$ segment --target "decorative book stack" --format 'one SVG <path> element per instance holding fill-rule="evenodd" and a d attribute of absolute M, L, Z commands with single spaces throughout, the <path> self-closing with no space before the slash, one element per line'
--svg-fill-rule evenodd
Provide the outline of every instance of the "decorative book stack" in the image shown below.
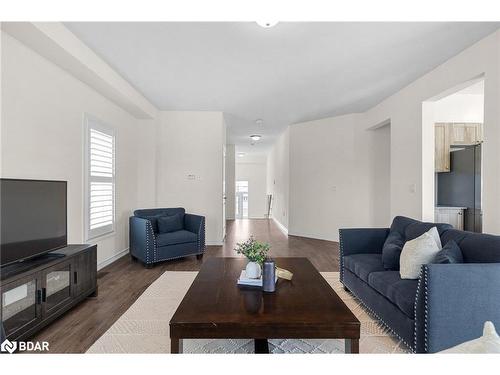
<path fill-rule="evenodd" d="M 242 269 L 240 276 L 237 281 L 238 286 L 239 285 L 246 286 L 258 287 L 262 287 L 263 283 L 262 276 L 262 274 L 260 278 L 248 278 L 246 275 L 246 271 Z M 277 273 L 275 277 L 275 278 L 277 282 L 278 277 Z"/>

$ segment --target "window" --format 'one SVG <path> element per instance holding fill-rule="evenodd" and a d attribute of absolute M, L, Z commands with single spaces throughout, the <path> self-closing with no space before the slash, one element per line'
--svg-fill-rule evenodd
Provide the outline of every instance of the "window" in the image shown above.
<path fill-rule="evenodd" d="M 248 181 L 236 181 L 236 192 L 235 217 L 238 219 L 248 218 L 248 194 L 249 190 L 248 185 Z"/>
<path fill-rule="evenodd" d="M 113 232 L 115 219 L 115 137 L 114 130 L 93 117 L 85 115 L 85 132 L 86 136 L 85 153 L 85 171 L 86 175 L 85 188 L 85 224 L 86 240 L 91 239 L 109 233 Z"/>

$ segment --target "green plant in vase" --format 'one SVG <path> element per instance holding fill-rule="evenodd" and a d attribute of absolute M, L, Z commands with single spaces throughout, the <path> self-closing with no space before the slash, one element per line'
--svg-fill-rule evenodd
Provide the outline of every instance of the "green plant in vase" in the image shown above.
<path fill-rule="evenodd" d="M 266 243 L 261 243 L 255 240 L 253 236 L 249 236 L 251 237 L 246 241 L 241 243 L 237 243 L 235 250 L 238 254 L 244 255 L 249 261 L 245 269 L 247 277 L 252 278 L 260 278 L 262 270 L 261 265 L 265 260 L 270 249 L 270 245 Z"/>

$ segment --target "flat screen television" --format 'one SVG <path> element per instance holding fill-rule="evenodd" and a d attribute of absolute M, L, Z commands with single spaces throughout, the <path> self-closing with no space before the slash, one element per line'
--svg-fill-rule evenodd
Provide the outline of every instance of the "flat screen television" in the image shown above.
<path fill-rule="evenodd" d="M 60 248 L 67 246 L 67 181 L 24 180 L 20 179 L 1 179 L 0 181 L 0 262 L 1 266 L 35 257 Z"/>

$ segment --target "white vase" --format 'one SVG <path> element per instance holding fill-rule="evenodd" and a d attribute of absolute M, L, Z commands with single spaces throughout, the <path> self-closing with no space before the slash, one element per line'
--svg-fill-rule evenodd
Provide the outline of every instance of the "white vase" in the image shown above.
<path fill-rule="evenodd" d="M 261 268 L 258 262 L 249 262 L 248 263 L 245 270 L 246 272 L 246 276 L 249 278 L 257 279 L 260 278 L 261 274 Z"/>

